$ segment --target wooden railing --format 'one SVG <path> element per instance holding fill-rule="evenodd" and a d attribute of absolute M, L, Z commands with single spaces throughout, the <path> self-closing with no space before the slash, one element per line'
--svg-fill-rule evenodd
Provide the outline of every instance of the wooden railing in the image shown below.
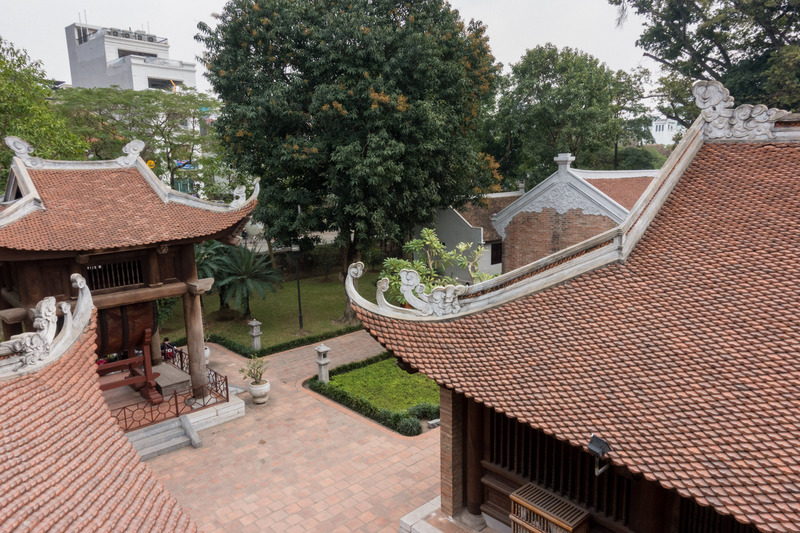
<path fill-rule="evenodd" d="M 192 387 L 174 391 L 172 395 L 165 397 L 162 403 L 156 405 L 146 401 L 134 403 L 118 408 L 112 409 L 111 413 L 125 433 L 167 420 L 177 418 L 184 414 L 206 408 L 215 404 L 229 401 L 229 395 L 228 378 L 208 368 L 207 373 L 208 383 L 202 386 L 202 396 L 196 397 L 193 393 Z M 188 355 L 181 350 L 176 350 L 176 357 L 168 363 L 180 368 L 174 361 L 185 361 L 188 369 Z"/>

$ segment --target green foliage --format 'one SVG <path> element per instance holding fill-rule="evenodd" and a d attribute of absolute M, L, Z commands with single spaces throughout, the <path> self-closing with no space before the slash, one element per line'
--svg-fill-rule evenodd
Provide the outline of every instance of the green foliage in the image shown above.
<path fill-rule="evenodd" d="M 408 408 L 408 413 L 416 418 L 429 420 L 438 419 L 440 416 L 440 406 L 438 402 L 434 403 L 422 403 Z"/>
<path fill-rule="evenodd" d="M 247 176 L 231 169 L 221 160 L 225 148 L 208 131 L 206 122 L 218 109 L 218 102 L 213 98 L 189 88 L 174 92 L 155 90 L 137 91 L 112 88 L 70 88 L 59 91 L 54 100 L 55 109 L 69 123 L 72 130 L 88 141 L 92 157 L 98 159 L 111 159 L 119 156 L 124 145 L 134 139 L 145 141 L 145 148 L 141 155 L 143 159 L 155 161 L 154 172 L 176 189 L 176 180 L 188 179 L 195 183 L 195 192 L 199 192 L 198 184 L 202 184 L 202 195 L 214 199 L 227 199 L 235 186 L 246 183 Z M 180 169 L 178 161 L 189 161 L 193 170 Z"/>
<path fill-rule="evenodd" d="M 412 255 L 416 258 L 410 261 L 402 258 L 385 258 L 379 278 L 389 278 L 388 300 L 404 305 L 405 301 L 400 291 L 401 281 L 399 274 L 401 270 L 406 269 L 414 270 L 419 274 L 421 283 L 425 288 L 426 292 L 439 285 L 455 284 L 459 281 L 444 274 L 444 268 L 455 265 L 468 271 L 473 283 L 489 279 L 494 276 L 479 272 L 477 268 L 477 263 L 484 250 L 482 246 L 474 247 L 472 243 L 458 243 L 453 250 L 447 250 L 434 230 L 429 228 L 423 228 L 420 232 L 420 238 L 411 240 L 404 244 L 403 249 L 404 253 Z"/>
<path fill-rule="evenodd" d="M 557 169 L 553 159 L 557 153 L 569 152 L 577 157 L 576 164 L 585 168 L 595 153 L 619 146 L 636 144 L 651 139 L 648 128 L 650 121 L 642 101 L 646 71 L 638 70 L 631 73 L 613 71 L 589 54 L 570 48 L 559 49 L 550 43 L 529 50 L 517 64 L 512 65 L 512 73 L 499 103 L 495 121 L 487 126 L 491 145 L 504 151 L 492 154 L 501 164 L 507 187 L 513 189 L 518 182 L 524 182 L 529 189 Z"/>
<path fill-rule="evenodd" d="M 388 351 L 368 359 L 339 366 L 330 371 L 331 382 L 327 384 L 320 382 L 315 376 L 308 381 L 309 388 L 404 435 L 411 436 L 421 433 L 420 418 L 428 418 L 435 413 L 438 417 L 438 386 L 431 380 L 417 374 L 411 376 L 397 367 L 392 356 Z M 413 387 L 414 380 L 427 384 L 418 390 L 429 392 L 415 395 L 407 391 L 398 395 L 405 399 L 387 403 L 384 393 L 388 382 L 393 381 L 391 388 L 396 391 Z M 418 397 L 424 401 L 416 403 Z M 382 405 L 393 405 L 386 408 Z M 389 374 L 392 378 L 382 374 Z"/>
<path fill-rule="evenodd" d="M 240 309 L 246 318 L 251 316 L 250 303 L 250 295 L 256 295 L 261 299 L 265 298 L 267 291 L 274 293 L 282 280 L 282 274 L 271 267 L 269 256 L 261 254 L 243 245 L 230 248 L 227 253 L 220 257 L 217 271 L 220 278 L 217 284 L 220 289 L 224 291 L 226 300 L 236 308 Z"/>
<path fill-rule="evenodd" d="M 253 354 L 248 360 L 244 367 L 239 369 L 240 374 L 244 377 L 251 380 L 255 384 L 264 384 L 263 375 L 266 370 L 267 363 L 265 359 Z"/>
<path fill-rule="evenodd" d="M 176 298 L 167 298 L 156 300 L 156 306 L 157 324 L 161 324 L 171 319 L 174 315 L 174 310 L 179 298 L 175 297 Z"/>
<path fill-rule="evenodd" d="M 395 360 L 391 358 L 343 373 L 338 373 L 330 378 L 330 385 L 348 390 L 351 394 L 364 398 L 377 407 L 394 411 L 403 410 L 420 403 L 438 403 L 438 386 L 429 378 L 421 374 L 410 375 L 398 367 Z"/>
<path fill-rule="evenodd" d="M 610 4 L 620 6 L 620 23 L 623 19 L 630 8 L 645 19 L 644 30 L 636 44 L 646 51 L 645 55 L 658 61 L 668 75 L 661 79 L 658 110 L 688 127 L 698 111 L 684 104 L 691 80 L 710 79 L 722 82 L 739 103 L 765 104 L 797 111 L 800 107 L 800 84 L 798 78 L 800 35 L 800 6 L 796 0 L 609 0 Z M 678 76 L 671 82 L 666 82 L 671 76 Z"/>
<path fill-rule="evenodd" d="M 287 243 L 312 230 L 335 230 L 349 260 L 376 239 L 400 239 L 420 223 L 430 220 L 439 206 L 462 203 L 494 184 L 490 160 L 479 152 L 474 129 L 484 101 L 491 101 L 496 70 L 483 29 L 477 22 L 465 26 L 449 5 L 438 0 L 403 2 L 394 0 L 233 0 L 227 4 L 214 27 L 201 22 L 197 39 L 205 45 L 209 81 L 223 102 L 216 126 L 229 148 L 228 155 L 236 167 L 261 177 L 262 191 L 256 216 L 269 228 L 269 236 Z"/>
<path fill-rule="evenodd" d="M 341 264 L 342 260 L 342 251 L 340 247 L 334 244 L 322 244 L 314 247 L 310 253 L 315 266 L 321 270 L 324 275 L 324 280 L 328 280 L 330 274 L 335 268 Z"/>
<path fill-rule="evenodd" d="M 53 94 L 51 87 L 52 81 L 48 80 L 40 62 L 31 60 L 26 51 L 18 48 L 0 37 L 0 133 L 4 136 L 17 136 L 30 143 L 36 150 L 35 155 L 43 158 L 80 160 L 85 158 L 86 144 L 77 136 L 72 133 L 67 122 L 54 113 L 48 100 Z M 13 153 L 4 144 L 0 142 L 0 189 L 4 190 Z"/>

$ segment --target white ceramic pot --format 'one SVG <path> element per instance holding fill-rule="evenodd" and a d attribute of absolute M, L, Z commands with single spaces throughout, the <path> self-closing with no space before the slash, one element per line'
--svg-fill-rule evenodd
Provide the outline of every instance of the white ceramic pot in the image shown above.
<path fill-rule="evenodd" d="M 255 404 L 263 404 L 267 402 L 270 390 L 270 383 L 267 379 L 261 384 L 257 384 L 254 382 L 248 382 L 247 387 L 248 391 L 253 399 Z"/>
<path fill-rule="evenodd" d="M 204 346 L 204 354 L 206 367 L 208 365 L 210 356 L 210 350 L 208 346 Z"/>

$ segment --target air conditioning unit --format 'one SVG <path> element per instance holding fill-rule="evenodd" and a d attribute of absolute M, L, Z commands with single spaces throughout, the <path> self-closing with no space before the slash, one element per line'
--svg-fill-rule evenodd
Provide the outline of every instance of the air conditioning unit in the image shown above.
<path fill-rule="evenodd" d="M 128 32 L 123 32 L 122 35 L 122 37 L 127 38 L 131 38 L 131 34 Z"/>
<path fill-rule="evenodd" d="M 512 533 L 589 533 L 589 513 L 567 500 L 541 488 L 534 484 L 530 483 L 521 487 L 510 495 L 511 503 L 511 510 L 510 517 L 512 524 Z"/>
<path fill-rule="evenodd" d="M 111 35 L 117 37 L 120 35 L 120 31 L 116 29 L 112 29 L 111 31 Z"/>
<path fill-rule="evenodd" d="M 147 42 L 153 43 L 156 42 L 156 37 L 153 35 L 147 35 Z"/>

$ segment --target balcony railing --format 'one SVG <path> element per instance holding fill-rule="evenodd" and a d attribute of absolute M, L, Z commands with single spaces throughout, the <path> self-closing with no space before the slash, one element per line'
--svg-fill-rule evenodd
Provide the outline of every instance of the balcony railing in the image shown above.
<path fill-rule="evenodd" d="M 208 384 L 201 386 L 202 397 L 196 397 L 191 387 L 175 391 L 160 404 L 155 405 L 145 401 L 135 403 L 111 410 L 111 414 L 117 421 L 123 431 L 128 432 L 171 419 L 177 418 L 184 414 L 200 410 L 229 400 L 228 378 L 207 367 Z M 188 354 L 182 350 L 175 350 L 175 357 L 165 361 L 188 373 Z"/>

